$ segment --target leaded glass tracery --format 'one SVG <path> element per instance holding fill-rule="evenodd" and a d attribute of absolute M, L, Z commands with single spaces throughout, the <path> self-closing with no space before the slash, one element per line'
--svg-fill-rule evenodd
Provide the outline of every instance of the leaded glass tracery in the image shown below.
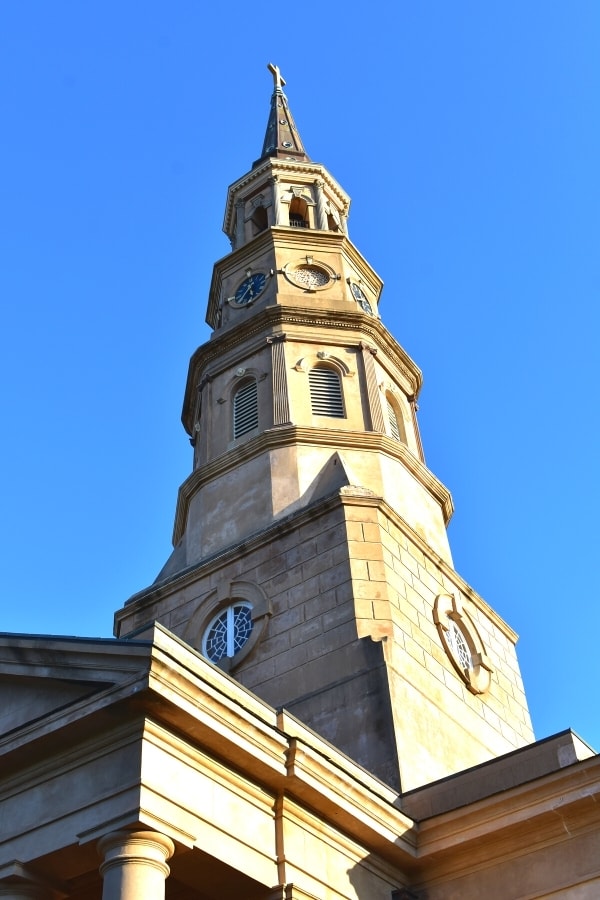
<path fill-rule="evenodd" d="M 215 617 L 207 628 L 203 643 L 203 654 L 213 662 L 217 662 L 225 657 L 233 657 L 244 645 L 249 639 L 253 626 L 251 605 L 246 602 L 236 602 L 224 610 Z"/>
<path fill-rule="evenodd" d="M 472 655 L 466 640 L 462 632 L 455 622 L 450 622 L 447 633 L 448 644 L 455 655 L 461 668 L 468 670 L 472 668 Z"/>

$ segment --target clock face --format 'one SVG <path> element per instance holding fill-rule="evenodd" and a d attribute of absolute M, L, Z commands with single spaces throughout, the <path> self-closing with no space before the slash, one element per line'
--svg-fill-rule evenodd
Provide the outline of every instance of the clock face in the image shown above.
<path fill-rule="evenodd" d="M 235 293 L 234 298 L 235 303 L 239 305 L 245 305 L 257 298 L 264 289 L 266 284 L 266 275 L 263 273 L 254 273 L 248 277 L 240 284 Z"/>
<path fill-rule="evenodd" d="M 316 288 L 323 287 L 328 284 L 330 280 L 330 276 L 325 270 L 315 266 L 301 266 L 294 270 L 293 274 L 293 278 L 296 283 L 310 290 Z"/>
<path fill-rule="evenodd" d="M 351 282 L 350 287 L 353 295 L 356 300 L 365 312 L 370 315 L 373 315 L 373 311 L 371 306 L 366 296 L 358 284 Z"/>

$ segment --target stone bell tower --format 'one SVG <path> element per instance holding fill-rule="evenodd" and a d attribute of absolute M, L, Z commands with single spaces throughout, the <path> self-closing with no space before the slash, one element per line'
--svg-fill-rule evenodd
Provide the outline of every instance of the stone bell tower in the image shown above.
<path fill-rule="evenodd" d="M 289 729 L 295 716 L 394 788 L 407 790 L 526 744 L 533 737 L 515 652 L 516 634 L 454 571 L 445 527 L 453 511 L 450 493 L 425 465 L 415 414 L 422 372 L 383 325 L 378 311 L 383 282 L 348 237 L 349 197 L 324 167 L 309 160 L 291 114 L 278 68 L 269 65 L 275 84 L 261 158 L 228 189 L 224 226 L 232 251 L 214 265 L 206 315 L 213 334 L 191 357 L 182 417 L 194 449 L 193 471 L 179 489 L 172 554 L 153 585 L 132 597 L 115 616 L 115 635 L 140 637 L 157 620 L 264 700 L 280 709 Z"/>

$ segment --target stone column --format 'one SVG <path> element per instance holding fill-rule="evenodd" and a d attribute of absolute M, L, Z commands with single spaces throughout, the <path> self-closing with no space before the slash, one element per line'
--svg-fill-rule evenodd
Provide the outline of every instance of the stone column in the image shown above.
<path fill-rule="evenodd" d="M 197 413 L 195 420 L 194 428 L 198 427 L 198 431 L 195 435 L 194 456 L 194 467 L 204 464 L 209 460 L 209 445 L 213 415 L 212 404 L 212 375 L 207 374 L 201 380 L 197 389 L 198 393 L 197 398 Z"/>
<path fill-rule="evenodd" d="M 360 347 L 362 354 L 367 390 L 369 408 L 371 420 L 371 430 L 377 432 L 385 433 L 385 427 L 379 391 L 377 386 L 376 375 L 374 360 L 377 350 L 364 342 L 361 342 Z"/>
<path fill-rule="evenodd" d="M 239 248 L 244 244 L 245 232 L 245 224 L 244 217 L 245 203 L 243 200 L 239 200 L 235 203 L 236 213 L 235 249 Z"/>
<path fill-rule="evenodd" d="M 347 222 L 349 213 L 349 210 L 348 206 L 345 206 L 341 218 L 341 225 L 343 233 L 348 234 L 348 226 Z"/>
<path fill-rule="evenodd" d="M 165 880 L 170 870 L 166 860 L 170 858 L 174 851 L 174 844 L 169 838 L 157 832 L 149 831 L 130 832 L 120 831 L 106 835 L 98 842 L 98 850 L 103 859 L 99 870 L 104 882 L 102 900 L 165 900 Z"/>
<path fill-rule="evenodd" d="M 270 179 L 270 183 L 272 187 L 273 207 L 274 214 L 273 217 L 273 225 L 281 225 L 281 204 L 279 180 L 278 176 L 272 176 Z"/>
<path fill-rule="evenodd" d="M 409 398 L 412 420 L 415 437 L 421 461 L 425 464 L 425 459 L 424 454 L 417 417 L 418 405 L 414 396 Z"/>
<path fill-rule="evenodd" d="M 317 229 L 326 230 L 328 229 L 326 212 L 325 207 L 325 199 L 323 189 L 325 183 L 321 180 L 315 180 L 316 192 Z"/>

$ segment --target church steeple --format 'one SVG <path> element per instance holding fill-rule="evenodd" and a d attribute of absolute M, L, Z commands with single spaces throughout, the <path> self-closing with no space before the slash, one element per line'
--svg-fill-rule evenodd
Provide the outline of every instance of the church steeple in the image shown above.
<path fill-rule="evenodd" d="M 191 357 L 182 418 L 194 449 L 192 472 L 179 489 L 173 537 L 174 549 L 154 585 L 132 598 L 116 616 L 117 636 L 135 635 L 157 620 L 273 706 L 286 709 L 390 785 L 408 789 L 528 743 L 532 735 L 515 653 L 515 634 L 454 571 L 446 529 L 453 508 L 450 493 L 425 464 L 414 411 L 422 380 L 419 368 L 387 330 L 378 313 L 383 282 L 349 238 L 346 222 L 350 199 L 324 166 L 308 159 L 291 120 L 278 68 L 270 65 L 275 84 L 264 157 L 228 188 L 224 226 L 233 250 L 214 264 L 206 317 L 214 333 Z"/>
<path fill-rule="evenodd" d="M 266 157 L 309 162 L 310 160 L 304 149 L 303 144 L 293 119 L 283 88 L 286 82 L 282 77 L 279 68 L 271 63 L 267 66 L 273 75 L 274 85 L 269 116 L 261 156 L 254 165 L 259 165 Z"/>

